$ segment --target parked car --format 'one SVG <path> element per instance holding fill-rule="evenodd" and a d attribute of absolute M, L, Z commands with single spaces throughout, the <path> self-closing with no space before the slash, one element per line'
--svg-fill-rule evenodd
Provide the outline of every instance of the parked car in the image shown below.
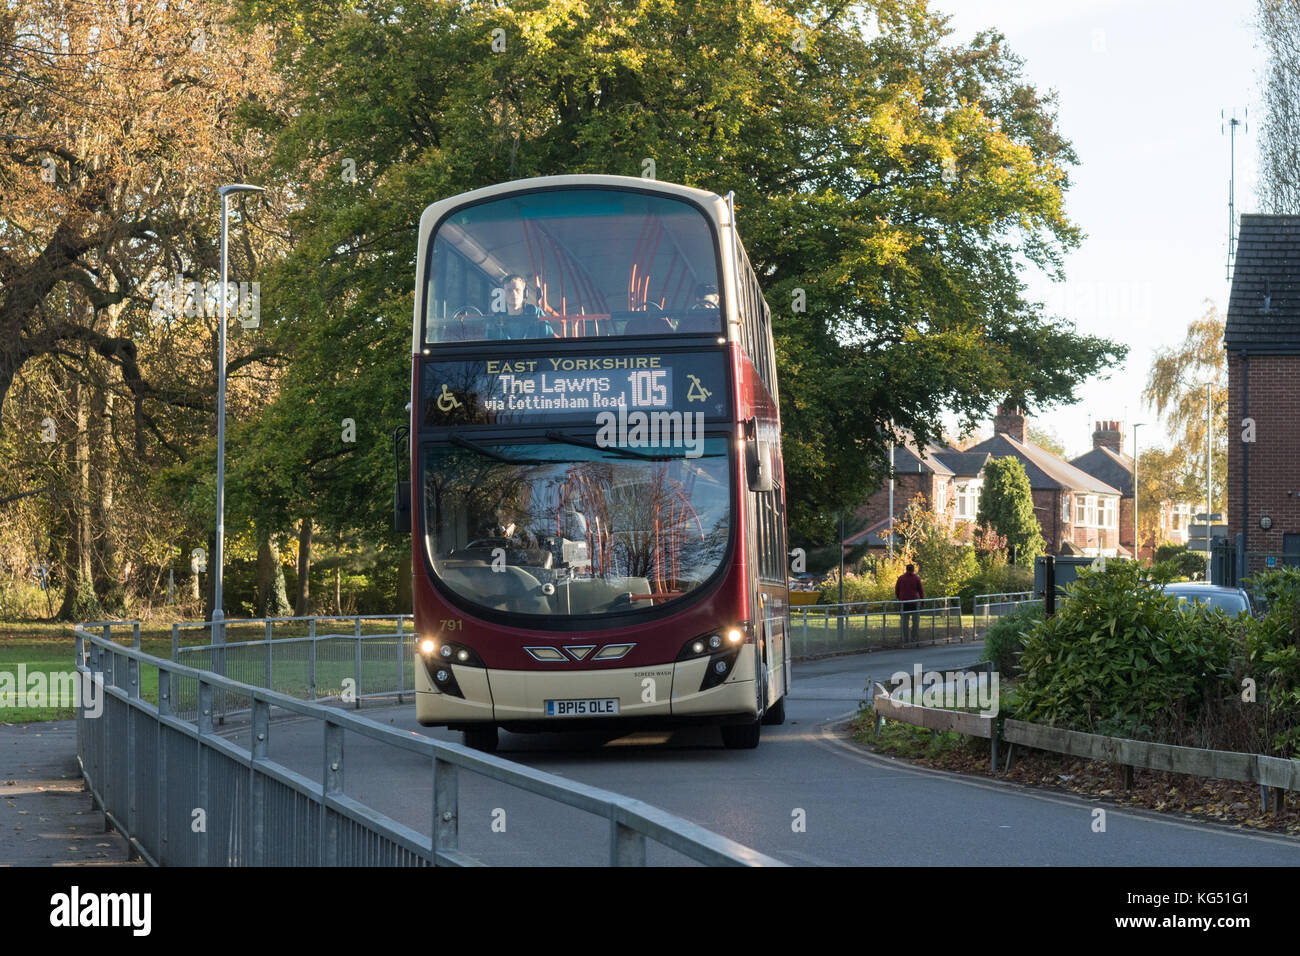
<path fill-rule="evenodd" d="M 1179 582 L 1165 585 L 1162 589 L 1163 593 L 1176 596 L 1181 603 L 1196 603 L 1219 609 L 1230 617 L 1244 612 L 1253 616 L 1255 612 L 1249 596 L 1245 590 L 1239 588 L 1213 585 L 1202 582 Z"/>

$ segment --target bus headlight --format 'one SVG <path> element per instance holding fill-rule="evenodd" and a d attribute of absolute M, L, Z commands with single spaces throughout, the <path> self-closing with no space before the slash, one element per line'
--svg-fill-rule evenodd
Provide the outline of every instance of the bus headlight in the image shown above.
<path fill-rule="evenodd" d="M 474 650 L 466 646 L 453 642 L 441 642 L 433 638 L 424 638 L 419 641 L 417 645 L 420 658 L 428 678 L 438 692 L 463 699 L 464 695 L 456 678 L 452 664 L 469 667 L 485 667 L 484 662 Z"/>
<path fill-rule="evenodd" d="M 426 665 L 432 666 L 437 662 L 455 663 L 467 666 L 480 667 L 485 666 L 478 654 L 470 647 L 453 642 L 439 642 L 431 638 L 424 638 L 417 644 L 420 655 L 424 658 Z"/>
<path fill-rule="evenodd" d="M 725 655 L 734 654 L 742 644 L 749 642 L 748 627 L 744 624 L 735 627 L 723 628 L 693 638 L 684 644 L 676 657 L 676 661 L 684 661 L 709 655 Z"/>
<path fill-rule="evenodd" d="M 725 628 L 696 637 L 685 643 L 675 659 L 680 662 L 708 658 L 700 688 L 701 691 L 720 685 L 731 675 L 740 656 L 742 649 L 749 640 L 749 628 L 744 624 L 733 627 Z"/>

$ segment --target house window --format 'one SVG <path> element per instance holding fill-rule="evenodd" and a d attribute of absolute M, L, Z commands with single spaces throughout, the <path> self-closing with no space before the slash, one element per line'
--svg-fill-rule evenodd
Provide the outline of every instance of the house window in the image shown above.
<path fill-rule="evenodd" d="M 1075 524 L 1084 527 L 1096 527 L 1098 523 L 1098 499 L 1096 495 L 1075 495 L 1076 507 L 1076 517 Z"/>
<path fill-rule="evenodd" d="M 1118 528 L 1118 519 L 1117 498 L 1103 498 L 1099 500 L 1098 517 L 1098 527 L 1112 529 Z"/>
<path fill-rule="evenodd" d="M 935 512 L 941 516 L 945 511 L 947 503 L 947 483 L 936 481 L 934 489 L 935 493 Z"/>
<path fill-rule="evenodd" d="M 974 522 L 978 509 L 979 487 L 979 481 L 971 481 L 957 486 L 956 507 L 956 513 L 958 518 Z"/>
<path fill-rule="evenodd" d="M 1070 495 L 1067 493 L 1063 493 L 1061 499 L 1061 521 L 1068 524 L 1070 520 Z"/>

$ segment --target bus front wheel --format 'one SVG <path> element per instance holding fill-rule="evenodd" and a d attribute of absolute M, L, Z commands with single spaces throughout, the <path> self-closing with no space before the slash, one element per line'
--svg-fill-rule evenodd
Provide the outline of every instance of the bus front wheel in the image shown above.
<path fill-rule="evenodd" d="M 498 728 L 494 725 L 484 725 L 467 728 L 463 731 L 464 746 L 486 753 L 495 753 L 498 748 Z"/>
<path fill-rule="evenodd" d="M 756 720 L 752 723 L 733 725 L 722 725 L 720 729 L 724 746 L 728 749 L 753 749 L 757 747 L 759 742 L 761 729 L 760 722 Z"/>

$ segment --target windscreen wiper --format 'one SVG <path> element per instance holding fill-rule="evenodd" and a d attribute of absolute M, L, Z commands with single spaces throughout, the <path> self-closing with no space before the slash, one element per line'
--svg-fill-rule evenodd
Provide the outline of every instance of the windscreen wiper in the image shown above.
<path fill-rule="evenodd" d="M 448 439 L 449 443 L 471 450 L 483 456 L 502 463 L 517 465 L 542 465 L 555 463 L 533 458 L 516 458 L 501 454 L 473 441 L 453 433 Z"/>

